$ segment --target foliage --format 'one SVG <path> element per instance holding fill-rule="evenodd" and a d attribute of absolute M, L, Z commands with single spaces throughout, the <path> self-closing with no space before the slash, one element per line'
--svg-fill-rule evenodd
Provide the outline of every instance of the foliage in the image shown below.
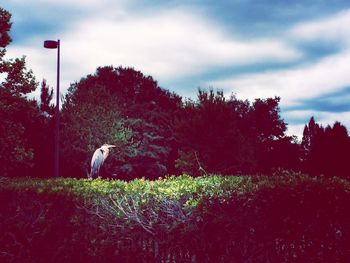
<path fill-rule="evenodd" d="M 158 87 L 156 82 L 150 77 L 145 76 L 141 73 L 130 68 L 122 68 L 104 67 L 98 69 L 94 75 L 89 75 L 71 86 L 62 109 L 62 155 L 67 176 L 85 176 L 85 171 L 89 166 L 89 162 L 94 150 L 105 142 L 112 143 L 118 146 L 111 154 L 106 164 L 107 175 L 118 175 L 118 178 L 130 179 L 141 176 L 156 177 L 162 176 L 169 172 L 171 160 L 173 138 L 171 126 L 171 113 L 176 110 L 180 101 L 179 97 Z"/>
<path fill-rule="evenodd" d="M 11 26 L 11 14 L 4 9 L 0 8 L 0 67 L 0 74 L 1 78 L 0 87 L 0 119 L 1 117 L 0 130 L 1 135 L 0 142 L 0 175 L 5 176 L 31 175 L 31 168 L 36 169 L 38 166 L 36 151 L 38 144 L 43 143 L 45 136 L 42 136 L 45 130 L 43 126 L 44 121 L 38 108 L 35 101 L 29 100 L 24 96 L 35 89 L 37 84 L 31 70 L 26 70 L 25 58 L 5 59 L 6 50 L 5 48 L 11 41 L 9 34 Z"/>
<path fill-rule="evenodd" d="M 7 11 L 0 7 L 0 73 L 4 78 L 0 84 L 0 91 L 9 93 L 16 96 L 23 95 L 35 90 L 37 83 L 36 85 L 35 79 L 31 70 L 27 70 L 25 64 L 25 57 L 19 58 L 6 60 L 4 57 L 6 53 L 6 47 L 10 44 L 11 40 L 9 33 L 12 25 L 11 21 L 11 14 Z"/>
<path fill-rule="evenodd" d="M 192 174 L 198 174 L 200 165 L 206 171 L 216 173 L 233 173 L 241 170 L 243 166 L 253 165 L 249 161 L 253 159 L 249 154 L 252 153 L 249 148 L 250 144 L 243 135 L 238 125 L 238 115 L 234 108 L 225 99 L 222 92 L 214 94 L 213 89 L 208 93 L 199 89 L 198 99 L 198 103 L 188 101 L 178 119 L 175 127 L 177 138 L 180 142 L 181 148 L 179 159 L 177 160 L 178 168 Z M 197 169 L 192 169 L 197 166 Z"/>
<path fill-rule="evenodd" d="M 5 48 L 11 41 L 11 36 L 10 38 L 9 33 L 12 23 L 10 22 L 11 18 L 11 14 L 7 11 L 4 9 L 0 7 L 0 46 L 1 48 Z"/>
<path fill-rule="evenodd" d="M 122 262 L 147 261 L 164 261 L 167 257 L 170 261 L 221 262 L 233 261 L 238 262 L 347 262 L 349 258 L 350 214 L 347 208 L 350 197 L 350 185 L 348 181 L 337 178 L 318 177 L 314 178 L 301 174 L 281 172 L 272 176 L 212 176 L 192 178 L 186 175 L 178 177 L 169 177 L 153 181 L 138 178 L 128 183 L 119 180 L 59 179 L 42 180 L 21 178 L 17 179 L 1 179 L 0 195 L 3 201 L 0 207 L 0 229 L 3 234 L 0 239 L 2 262 L 20 261 L 35 262 L 68 262 L 74 259 L 89 262 L 100 262 L 113 261 Z"/>
<path fill-rule="evenodd" d="M 27 169 L 32 166 L 31 161 L 33 158 L 33 150 L 28 147 L 28 142 L 25 135 L 25 130 L 24 123 L 27 118 L 21 114 L 32 111 L 27 111 L 31 107 L 24 98 L 14 97 L 4 92 L 0 92 L 0 119 L 1 117 L 0 130 L 1 134 L 0 141 L 0 163 L 2 164 L 0 167 L 0 173 L 5 176 L 14 174 L 24 168 Z M 18 121 L 22 119 L 22 123 Z"/>
<path fill-rule="evenodd" d="M 60 146 L 62 159 L 62 167 L 66 167 L 63 173 L 67 176 L 74 175 L 80 177 L 85 177 L 89 172 L 90 162 L 93 152 L 102 145 L 106 143 L 117 145 L 104 165 L 105 170 L 111 170 L 110 163 L 123 161 L 126 156 L 132 154 L 135 145 L 132 140 L 133 133 L 131 129 L 126 126 L 124 121 L 120 117 L 119 107 L 116 101 L 106 87 L 97 85 L 88 89 L 78 89 L 79 84 L 75 84 L 71 88 L 63 105 L 61 123 L 61 142 Z"/>
<path fill-rule="evenodd" d="M 279 98 L 257 99 L 252 105 L 247 101 L 240 101 L 233 96 L 227 101 L 222 91 L 210 91 L 199 90 L 197 102 L 187 101 L 174 126 L 176 137 L 180 145 L 179 157 L 177 161 L 178 168 L 194 175 L 202 174 L 206 172 L 228 174 L 242 173 L 257 171 L 268 172 L 277 167 L 294 168 L 294 163 L 288 166 L 289 158 L 297 159 L 298 153 L 297 148 L 290 137 L 285 136 L 286 125 L 279 115 Z M 288 157 L 282 153 L 289 152 Z M 275 159 L 276 155 L 280 158 Z"/>
<path fill-rule="evenodd" d="M 349 140 L 346 128 L 339 122 L 325 128 L 317 124 L 313 117 L 305 127 L 302 143 L 298 143 L 296 137 L 285 135 L 287 125 L 280 115 L 280 97 L 261 99 L 256 99 L 252 102 L 239 100 L 234 96 L 227 98 L 222 91 L 199 90 L 197 99 L 184 101 L 178 95 L 160 87 L 154 79 L 132 68 L 106 66 L 97 68 L 96 72 L 71 85 L 62 107 L 62 114 L 60 146 L 61 175 L 69 177 L 85 177 L 90 170 L 90 159 L 95 149 L 106 143 L 116 144 L 101 171 L 102 176 L 127 180 L 143 177 L 153 179 L 171 174 L 187 173 L 196 176 L 214 173 L 225 175 L 251 173 L 263 173 L 268 174 L 279 169 L 301 170 L 313 175 L 319 175 L 348 177 Z M 43 79 L 41 87 L 40 104 L 26 98 L 27 94 L 35 90 L 37 85 L 32 71 L 26 68 L 25 58 L 5 59 L 6 47 L 10 44 L 11 14 L 0 7 L 0 134 L 0 175 L 5 176 L 26 176 L 49 177 L 53 168 L 53 124 L 54 108 L 51 102 L 53 92 Z"/>
<path fill-rule="evenodd" d="M 55 110 L 55 106 L 51 103 L 53 96 L 53 89 L 48 86 L 46 81 L 44 78 L 41 84 L 40 104 L 40 110 L 47 115 L 51 117 L 55 116 L 54 115 Z"/>
<path fill-rule="evenodd" d="M 29 102 L 25 97 L 9 95 L 6 91 L 0 94 L 0 117 L 2 120 L 0 124 L 0 164 L 1 162 L 0 173 L 3 176 L 49 176 L 51 171 L 50 169 L 51 165 L 50 161 L 52 145 L 51 138 L 53 138 L 50 128 L 50 122 L 44 114 L 40 111 L 36 102 L 31 100 Z"/>
<path fill-rule="evenodd" d="M 316 175 L 323 174 L 327 176 L 332 176 L 336 175 L 344 177 L 347 177 L 349 172 L 348 163 L 349 161 L 348 154 L 350 150 L 350 141 L 346 127 L 339 122 L 335 122 L 332 127 L 329 125 L 325 128 L 315 122 L 314 118 L 312 117 L 307 125 L 305 125 L 303 136 L 302 145 L 304 152 L 304 160 L 305 170 L 312 175 Z"/>

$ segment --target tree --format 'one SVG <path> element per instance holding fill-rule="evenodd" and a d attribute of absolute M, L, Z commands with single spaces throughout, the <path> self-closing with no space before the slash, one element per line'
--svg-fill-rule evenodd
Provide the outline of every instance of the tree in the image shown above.
<path fill-rule="evenodd" d="M 33 149 L 30 144 L 30 140 L 34 133 L 35 122 L 39 112 L 34 101 L 29 101 L 25 98 L 25 94 L 35 90 L 37 84 L 31 70 L 26 70 L 25 58 L 5 60 L 6 47 L 11 41 L 9 34 L 11 27 L 11 14 L 0 7 L 0 74 L 2 80 L 0 84 L 0 131 L 1 135 L 0 142 L 0 163 L 2 164 L 0 168 L 0 174 L 4 176 L 11 176 L 20 174 L 20 172 L 28 173 L 28 168 L 33 167 L 33 162 L 34 154 Z"/>
<path fill-rule="evenodd" d="M 3 176 L 11 176 L 16 175 L 23 170 L 27 170 L 33 166 L 32 162 L 33 158 L 33 149 L 28 146 L 28 141 L 25 135 L 26 132 L 25 127 L 23 122 L 19 121 L 23 117 L 22 112 L 28 112 L 23 110 L 29 106 L 23 98 L 13 97 L 1 90 L 0 95 L 0 131 L 1 135 L 0 140 L 0 174 Z"/>
<path fill-rule="evenodd" d="M 40 110 L 48 116 L 51 117 L 53 117 L 55 112 L 55 108 L 53 104 L 50 102 L 52 102 L 53 94 L 53 89 L 48 86 L 45 79 L 44 78 L 41 84 L 40 104 Z"/>
<path fill-rule="evenodd" d="M 0 7 L 0 74 L 5 74 L 4 81 L 0 83 L 1 92 L 7 92 L 13 95 L 18 96 L 26 94 L 35 90 L 37 85 L 35 81 L 32 71 L 26 69 L 25 61 L 25 57 L 13 59 L 6 60 L 4 58 L 6 54 L 6 47 L 10 44 L 12 38 L 8 35 L 12 25 L 11 21 L 11 14 L 7 11 Z"/>
<path fill-rule="evenodd" d="M 287 130 L 287 125 L 281 117 L 279 113 L 280 111 L 279 104 L 280 100 L 279 96 L 274 98 L 260 99 L 256 99 L 250 109 L 247 118 L 249 128 L 247 132 L 249 135 L 250 139 L 254 144 L 254 148 L 256 153 L 257 163 L 256 171 L 266 173 L 268 173 L 277 168 L 282 168 L 300 170 L 300 150 L 295 138 L 285 135 L 285 131 Z"/>
<path fill-rule="evenodd" d="M 348 166 L 349 160 L 350 144 L 347 129 L 339 122 L 335 122 L 332 127 L 329 125 L 325 128 L 315 122 L 314 117 L 311 117 L 309 123 L 305 126 L 303 136 L 302 143 L 304 154 L 304 167 L 305 171 L 313 175 L 318 175 L 323 174 L 327 176 L 334 176 L 349 177 L 349 170 Z"/>
<path fill-rule="evenodd" d="M 277 169 L 284 169 L 296 171 L 301 171 L 301 148 L 295 136 L 283 136 L 283 137 L 270 141 L 268 145 L 269 148 L 265 150 L 265 156 L 261 156 L 260 163 L 259 172 L 270 172 Z"/>
<path fill-rule="evenodd" d="M 9 32 L 11 28 L 12 23 L 10 22 L 11 18 L 11 14 L 7 11 L 4 9 L 0 7 L 0 46 L 1 48 L 5 48 L 11 41 L 11 36 L 10 38 Z"/>
<path fill-rule="evenodd" d="M 335 122 L 332 128 L 326 128 L 325 133 L 325 138 L 327 141 L 327 145 L 325 150 L 327 155 L 328 159 L 327 165 L 324 172 L 328 175 L 334 175 L 342 177 L 350 177 L 350 171 L 349 166 L 350 156 L 349 158 L 350 150 L 350 143 L 347 128 L 339 122 Z"/>
<path fill-rule="evenodd" d="M 227 102 L 221 90 L 214 93 L 213 89 L 208 92 L 200 89 L 198 93 L 198 98 L 196 102 L 191 101 L 187 101 L 175 124 L 176 137 L 180 145 L 179 156 L 176 162 L 179 169 L 190 174 L 195 175 L 206 173 L 210 173 L 233 174 L 239 172 L 246 172 L 252 170 L 255 164 L 254 152 L 250 143 L 239 125 L 241 120 L 240 119 L 245 113 L 239 112 L 240 107 L 238 105 L 245 104 L 233 97 Z"/>
<path fill-rule="evenodd" d="M 135 146 L 132 140 L 132 130 L 126 126 L 124 122 L 120 117 L 119 105 L 106 87 L 97 85 L 86 87 L 76 83 L 71 86 L 62 107 L 60 153 L 62 162 L 60 167 L 63 167 L 62 173 L 66 176 L 75 177 L 86 177 L 89 172 L 90 163 L 92 155 L 95 149 L 106 143 L 114 144 L 118 147 L 112 149 L 110 155 L 105 163 L 101 172 L 103 176 L 105 170 L 110 175 L 112 174 L 111 167 L 113 163 L 123 161 L 126 156 L 132 153 L 133 147 Z"/>
<path fill-rule="evenodd" d="M 80 142 L 80 147 L 88 143 L 96 147 L 100 140 L 103 144 L 107 138 L 102 136 L 103 131 L 98 128 L 102 121 L 108 120 L 108 125 L 115 123 L 106 131 L 105 136 L 114 134 L 117 129 L 125 129 L 132 134 L 129 139 L 133 141 L 132 145 L 137 145 L 130 153 L 118 154 L 118 159 L 113 157 L 108 161 L 110 165 L 108 173 L 117 175 L 118 178 L 131 179 L 137 177 L 157 178 L 173 171 L 176 157 L 174 149 L 175 142 L 171 125 L 175 114 L 181 102 L 181 98 L 174 94 L 160 88 L 151 76 L 145 76 L 140 72 L 130 68 L 114 67 L 109 66 L 97 68 L 96 73 L 87 76 L 71 86 L 69 93 L 63 106 L 62 114 L 63 124 L 62 128 L 64 135 L 62 141 L 70 141 L 74 140 Z M 88 167 L 88 160 L 93 151 L 86 148 L 85 152 L 71 157 L 83 161 L 83 166 Z M 71 156 L 68 146 L 61 145 L 64 149 L 64 155 Z M 109 143 L 114 143 L 113 138 L 110 138 Z M 114 148 L 110 156 L 114 156 Z M 78 145 L 75 153 L 78 153 Z M 74 134 L 78 135 L 73 139 Z"/>
<path fill-rule="evenodd" d="M 269 172 L 273 169 L 280 167 L 296 169 L 298 167 L 299 147 L 292 137 L 285 136 L 286 124 L 279 116 L 279 98 L 257 99 L 252 104 L 247 101 L 241 101 L 232 96 L 227 101 L 221 90 L 215 93 L 212 89 L 208 91 L 199 90 L 197 102 L 187 101 L 182 111 L 175 126 L 177 138 L 180 144 L 179 156 L 177 163 L 178 168 L 193 175 L 197 175 L 204 172 L 226 174 L 261 172 Z"/>
<path fill-rule="evenodd" d="M 254 136 L 261 142 L 266 142 L 283 137 L 286 130 L 286 125 L 279 115 L 280 110 L 279 107 L 280 97 L 276 97 L 274 98 L 260 99 L 256 99 L 253 104 L 249 116 L 252 127 L 251 131 Z"/>

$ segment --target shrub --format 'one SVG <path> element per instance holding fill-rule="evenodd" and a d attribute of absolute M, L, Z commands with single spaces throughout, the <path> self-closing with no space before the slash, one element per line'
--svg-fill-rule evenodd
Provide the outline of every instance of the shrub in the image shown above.
<path fill-rule="evenodd" d="M 0 258 L 2 262 L 68 262 L 72 261 L 97 262 L 113 261 L 118 262 L 271 262 L 348 262 L 350 258 L 350 213 L 347 208 L 350 200 L 349 182 L 338 178 L 310 177 L 300 174 L 290 173 L 266 177 L 262 176 L 213 176 L 195 178 L 185 175 L 178 177 L 169 177 L 153 181 L 138 179 L 127 183 L 122 181 L 75 179 L 1 179 L 0 196 L 2 203 L 0 207 L 0 245 L 1 249 Z"/>

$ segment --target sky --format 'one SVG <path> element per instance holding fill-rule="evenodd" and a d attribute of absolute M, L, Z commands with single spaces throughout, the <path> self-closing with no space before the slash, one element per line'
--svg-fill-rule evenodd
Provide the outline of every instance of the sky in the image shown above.
<path fill-rule="evenodd" d="M 184 98 L 196 98 L 198 88 L 220 90 L 228 97 L 233 94 L 240 99 L 247 99 L 252 102 L 257 98 L 280 97 L 281 116 L 288 125 L 287 134 L 301 137 L 305 125 L 313 115 L 316 121 L 324 126 L 339 121 L 350 130 L 350 0 L 296 0 L 292 1 L 272 0 L 229 0 L 225 1 L 199 0 L 188 1 L 182 0 L 150 0 L 146 1 L 126 0 L 9 0 L 0 5 L 12 14 L 11 44 L 7 48 L 7 58 L 12 58 L 26 56 L 27 66 L 32 69 L 38 82 L 45 78 L 51 87 L 56 87 L 56 50 L 43 49 L 43 40 L 61 40 L 61 95 L 64 95 L 70 85 L 88 74 L 93 74 L 99 66 L 131 67 L 153 77 L 162 88 L 175 92 Z M 39 90 L 32 96 L 38 96 Z"/>

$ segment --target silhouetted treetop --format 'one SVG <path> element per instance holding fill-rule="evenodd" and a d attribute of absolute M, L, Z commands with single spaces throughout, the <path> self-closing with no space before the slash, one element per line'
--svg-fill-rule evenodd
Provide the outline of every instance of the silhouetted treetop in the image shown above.
<path fill-rule="evenodd" d="M 7 11 L 4 9 L 0 7 L 0 46 L 1 48 L 5 48 L 11 41 L 11 36 L 10 38 L 9 32 L 11 28 L 12 23 L 10 22 L 11 18 L 11 14 Z"/>
<path fill-rule="evenodd" d="M 46 113 L 50 116 L 53 116 L 54 114 L 55 109 L 53 104 L 51 103 L 53 96 L 53 89 L 48 86 L 45 79 L 44 78 L 41 84 L 40 104 L 40 109 L 41 111 Z"/>
<path fill-rule="evenodd" d="M 349 152 L 350 154 L 350 141 L 346 127 L 339 122 L 335 122 L 333 126 L 327 125 L 325 128 L 315 122 L 314 117 L 311 117 L 309 123 L 305 126 L 303 134 L 302 145 L 304 152 L 304 169 L 309 173 L 313 175 L 318 175 L 323 174 L 327 176 L 339 176 L 348 177 L 350 170 L 348 165 L 350 161 Z"/>
<path fill-rule="evenodd" d="M 72 167 L 77 167 L 77 173 L 83 174 L 83 167 L 87 165 L 92 150 L 97 147 L 96 142 L 104 143 L 107 138 L 109 143 L 117 144 L 119 134 L 124 134 L 125 129 L 130 132 L 129 139 L 138 147 L 133 149 L 132 154 L 126 153 L 122 154 L 118 152 L 119 158 L 112 156 L 108 159 L 112 166 L 108 172 L 124 178 L 132 178 L 144 176 L 151 178 L 157 178 L 173 171 L 175 155 L 174 139 L 172 127 L 172 121 L 176 112 L 181 106 L 181 97 L 159 87 L 157 83 L 153 78 L 131 68 L 98 67 L 95 73 L 90 75 L 71 85 L 62 108 L 62 135 L 68 142 L 73 135 L 79 143 L 70 143 L 76 145 L 83 145 L 83 148 L 72 151 L 69 147 L 63 147 L 63 151 L 70 151 L 66 156 L 79 156 L 79 160 L 83 165 L 68 158 L 67 162 Z M 122 148 L 129 148 L 125 144 Z M 119 151 L 117 146 L 114 152 Z M 82 123 L 86 127 L 81 127 Z"/>
<path fill-rule="evenodd" d="M 3 49 L 0 49 L 0 74 L 4 74 L 4 78 L 0 84 L 0 92 L 7 92 L 17 96 L 21 96 L 25 94 L 29 93 L 35 90 L 37 86 L 34 76 L 31 70 L 26 69 L 25 57 L 12 59 L 4 59 L 6 52 L 5 47 L 10 44 L 11 40 L 9 33 L 12 23 L 10 22 L 11 16 L 9 12 L 5 10 L 0 7 L 0 47 Z"/>
<path fill-rule="evenodd" d="M 126 108 L 133 104 L 136 105 L 142 105 L 143 109 L 142 112 L 144 113 L 148 110 L 156 108 L 160 110 L 176 110 L 181 103 L 181 97 L 159 87 L 156 81 L 154 81 L 152 77 L 143 75 L 140 71 L 137 71 L 132 68 L 125 68 L 121 67 L 115 68 L 111 66 L 98 67 L 95 74 L 91 74 L 71 86 L 70 93 L 74 93 L 77 88 L 77 84 L 81 88 L 87 87 L 86 88 L 98 85 L 106 87 L 113 94 L 115 94 L 115 98 L 120 102 L 121 106 L 125 106 Z M 134 116 L 134 111 L 130 111 L 126 113 Z M 79 91 L 76 94 L 78 97 Z"/>
<path fill-rule="evenodd" d="M 279 114 L 280 110 L 279 105 L 280 100 L 279 96 L 274 98 L 260 99 L 255 100 L 252 106 L 251 115 L 251 121 L 257 136 L 263 140 L 268 139 L 280 138 L 283 137 L 286 130 L 286 124 L 281 118 Z"/>
<path fill-rule="evenodd" d="M 298 151 L 295 147 L 292 138 L 285 136 L 286 125 L 279 115 L 279 98 L 258 99 L 253 102 L 238 100 L 234 95 L 227 99 L 221 89 L 215 92 L 211 89 L 207 91 L 199 88 L 197 101 L 187 100 L 175 124 L 176 137 L 180 145 L 179 156 L 177 160 L 177 167 L 191 174 L 199 174 L 204 172 L 215 173 L 232 174 L 240 172 L 268 171 L 277 166 L 284 165 L 288 162 L 280 154 L 288 151 L 283 149 L 289 149 L 293 156 L 287 155 L 294 159 Z"/>

